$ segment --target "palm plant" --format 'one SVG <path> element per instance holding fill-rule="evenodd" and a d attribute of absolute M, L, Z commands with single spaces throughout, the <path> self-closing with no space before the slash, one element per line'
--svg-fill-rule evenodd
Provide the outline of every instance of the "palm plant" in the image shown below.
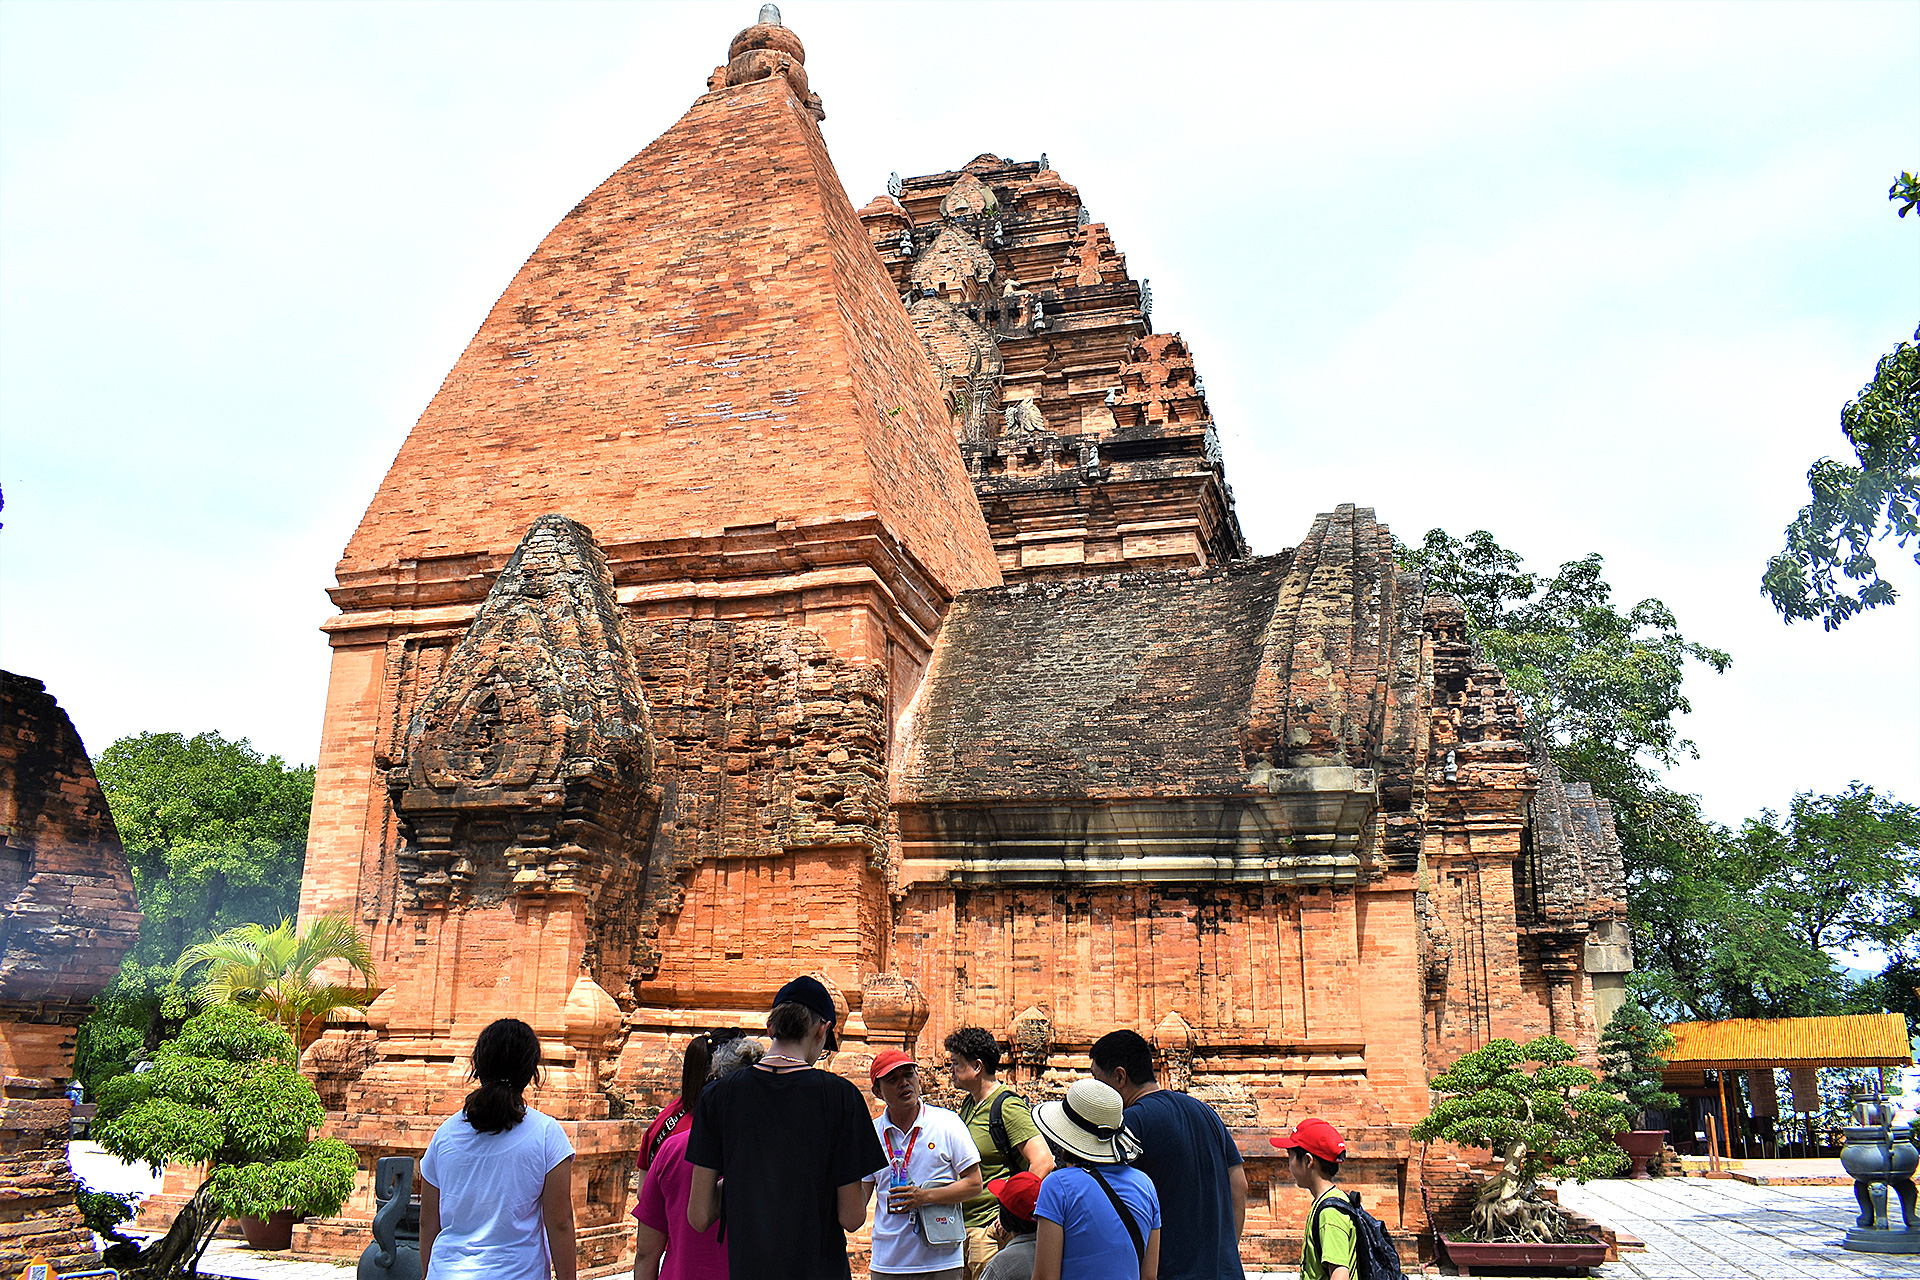
<path fill-rule="evenodd" d="M 362 1011 L 378 992 L 371 948 L 352 921 L 340 915 L 315 917 L 301 930 L 287 917 L 272 929 L 253 923 L 239 926 L 186 950 L 174 965 L 176 983 L 197 969 L 201 972 L 192 994 L 203 1005 L 237 1004 L 277 1023 L 304 1048 L 328 1020 Z M 316 973 L 324 964 L 340 961 L 366 982 L 358 986 L 317 980 Z"/>

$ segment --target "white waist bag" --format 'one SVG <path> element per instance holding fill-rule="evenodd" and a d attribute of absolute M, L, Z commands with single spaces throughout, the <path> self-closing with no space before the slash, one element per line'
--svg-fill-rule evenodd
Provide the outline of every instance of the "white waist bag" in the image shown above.
<path fill-rule="evenodd" d="M 932 1205 L 922 1205 L 915 1213 L 916 1230 L 925 1244 L 934 1249 L 945 1249 L 964 1244 L 966 1237 L 964 1206 L 960 1204 Z M 950 1178 L 921 1184 L 928 1189 L 951 1185 Z"/>

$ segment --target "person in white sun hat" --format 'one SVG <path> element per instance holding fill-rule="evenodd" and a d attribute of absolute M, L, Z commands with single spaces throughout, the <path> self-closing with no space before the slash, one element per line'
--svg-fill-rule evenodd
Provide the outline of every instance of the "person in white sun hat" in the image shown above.
<path fill-rule="evenodd" d="M 1044 1103 L 1033 1110 L 1034 1122 L 1054 1155 L 1056 1170 L 1043 1180 L 1035 1212 L 1038 1225 L 1033 1280 L 1108 1280 L 1137 1273 L 1141 1280 L 1157 1280 L 1161 1218 L 1156 1189 L 1147 1177 L 1127 1165 L 1139 1149 L 1124 1127 L 1124 1104 L 1113 1088 L 1094 1080 L 1080 1080 L 1069 1088 L 1064 1100 Z"/>

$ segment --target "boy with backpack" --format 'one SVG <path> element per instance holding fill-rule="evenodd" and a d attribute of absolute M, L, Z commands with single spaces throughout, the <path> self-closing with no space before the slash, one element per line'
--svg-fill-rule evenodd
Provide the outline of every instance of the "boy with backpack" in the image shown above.
<path fill-rule="evenodd" d="M 1382 1223 L 1363 1210 L 1356 1194 L 1343 1192 L 1335 1185 L 1346 1150 L 1344 1140 L 1335 1126 L 1320 1118 L 1302 1119 L 1287 1136 L 1269 1139 L 1273 1146 L 1289 1153 L 1289 1171 L 1295 1184 L 1312 1194 L 1304 1236 L 1300 1280 L 1395 1280 L 1403 1275 L 1396 1250 Z"/>

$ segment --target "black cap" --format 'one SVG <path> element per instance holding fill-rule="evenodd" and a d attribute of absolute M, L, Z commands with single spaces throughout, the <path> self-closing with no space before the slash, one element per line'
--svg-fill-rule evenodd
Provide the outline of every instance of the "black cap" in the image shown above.
<path fill-rule="evenodd" d="M 798 1003 L 819 1015 L 829 1025 L 824 1051 L 831 1052 L 837 1049 L 837 1027 L 838 1013 L 831 995 L 823 983 L 809 975 L 803 975 L 790 981 L 780 989 L 773 1002 L 775 1007 L 788 1002 Z"/>

